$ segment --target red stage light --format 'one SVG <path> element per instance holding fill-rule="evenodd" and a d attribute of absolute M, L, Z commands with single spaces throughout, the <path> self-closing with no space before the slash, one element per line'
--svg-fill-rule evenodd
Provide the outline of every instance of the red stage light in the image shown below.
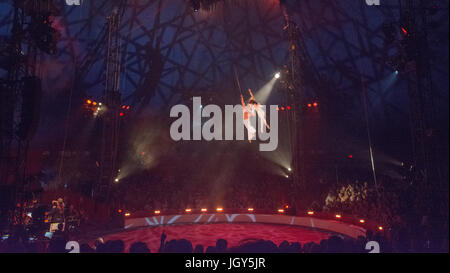
<path fill-rule="evenodd" d="M 123 104 L 122 109 L 125 109 L 127 107 L 124 105 Z"/>
<path fill-rule="evenodd" d="M 93 105 L 95 105 L 93 106 L 97 105 L 97 102 L 93 101 L 92 104 Z"/>
<path fill-rule="evenodd" d="M 129 110 L 130 108 L 130 106 L 127 106 L 126 109 Z"/>
<path fill-rule="evenodd" d="M 289 205 L 285 205 L 285 208 L 288 209 L 289 209 Z"/>
<path fill-rule="evenodd" d="M 307 107 L 310 108 L 312 107 L 312 104 L 308 104 Z"/>
<path fill-rule="evenodd" d="M 87 104 L 91 104 L 93 102 L 91 100 L 87 100 L 86 102 Z"/>
<path fill-rule="evenodd" d="M 124 114 L 121 112 L 119 115 L 122 117 Z"/>
<path fill-rule="evenodd" d="M 319 105 L 317 104 L 319 103 L 315 102 L 313 104 L 314 107 L 317 107 Z"/>
<path fill-rule="evenodd" d="M 289 110 L 292 108 L 289 106 L 285 107 Z"/>
<path fill-rule="evenodd" d="M 118 213 L 122 213 L 122 209 L 118 209 Z"/>
<path fill-rule="evenodd" d="M 348 158 L 351 158 L 349 159 L 353 158 L 353 155 L 349 155 Z"/>
<path fill-rule="evenodd" d="M 408 32 L 406 28 L 402 27 L 401 29 L 404 34 L 404 35 L 408 35 Z"/>
<path fill-rule="evenodd" d="M 280 109 L 284 111 L 286 109 L 284 107 L 280 107 L 282 108 Z"/>

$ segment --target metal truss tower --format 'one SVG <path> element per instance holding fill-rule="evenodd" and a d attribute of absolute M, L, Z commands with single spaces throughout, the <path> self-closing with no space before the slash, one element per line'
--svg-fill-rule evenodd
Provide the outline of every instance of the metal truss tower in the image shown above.
<path fill-rule="evenodd" d="M 103 103 L 106 108 L 106 112 L 101 115 L 102 129 L 100 151 L 100 172 L 99 179 L 94 188 L 94 198 L 99 201 L 109 201 L 111 188 L 118 174 L 117 165 L 120 125 L 120 113 L 121 101 L 120 88 L 121 52 L 121 40 L 119 31 L 120 27 L 122 14 L 123 10 L 114 9 L 112 14 L 107 17 L 107 42 L 105 68 L 105 83 L 103 95 Z"/>

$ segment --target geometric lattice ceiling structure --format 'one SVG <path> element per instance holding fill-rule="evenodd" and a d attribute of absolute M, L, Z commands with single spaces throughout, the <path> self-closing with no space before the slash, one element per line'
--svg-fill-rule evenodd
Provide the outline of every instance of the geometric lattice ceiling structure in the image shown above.
<path fill-rule="evenodd" d="M 223 93 L 235 99 L 237 95 L 235 86 L 233 70 L 237 69 L 243 87 L 257 88 L 267 82 L 282 65 L 289 63 L 289 47 L 287 37 L 282 31 L 285 21 L 279 0 L 243 0 L 223 1 L 210 11 L 201 10 L 194 13 L 189 1 L 179 0 L 138 0 L 120 1 L 100 0 L 90 1 L 84 0 L 80 6 L 67 6 L 64 1 L 57 1 L 62 13 L 55 18 L 53 25 L 60 30 L 62 37 L 58 45 L 59 50 L 57 56 L 45 56 L 41 73 L 47 94 L 67 94 L 70 85 L 76 84 L 75 93 L 100 97 L 103 90 L 105 49 L 105 19 L 119 3 L 126 2 L 120 30 L 122 51 L 121 91 L 123 100 L 139 111 L 150 109 L 164 109 L 179 102 L 188 94 L 194 94 L 207 89 Z M 401 35 L 401 1 L 382 1 L 381 6 L 367 6 L 365 1 L 347 0 L 338 1 L 326 0 L 306 0 L 302 1 L 285 1 L 293 20 L 299 26 L 303 43 L 315 69 L 328 84 L 327 90 L 313 90 L 324 100 L 338 97 L 338 102 L 353 115 L 361 115 L 360 74 L 366 80 L 368 99 L 372 118 L 382 123 L 394 116 L 404 124 L 408 118 L 407 89 L 401 75 L 394 79 L 392 75 L 395 69 L 387 63 L 387 56 L 396 51 L 395 47 L 385 47 L 383 25 L 390 23 L 396 26 L 396 35 Z M 438 107 L 445 115 L 448 110 L 448 1 L 430 1 L 430 5 L 438 5 L 437 12 L 431 15 L 429 39 L 433 54 L 429 57 L 432 65 Z M 13 12 L 9 3 L 2 3 L 2 12 L 0 16 L 0 32 L 2 36 L 10 33 Z"/>

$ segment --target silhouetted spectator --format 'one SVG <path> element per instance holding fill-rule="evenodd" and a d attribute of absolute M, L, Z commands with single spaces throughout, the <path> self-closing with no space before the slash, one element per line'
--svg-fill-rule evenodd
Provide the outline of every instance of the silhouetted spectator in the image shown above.
<path fill-rule="evenodd" d="M 130 248 L 129 253 L 151 253 L 151 252 L 147 245 L 143 242 L 135 242 L 137 243 L 133 243 Z"/>
<path fill-rule="evenodd" d="M 227 251 L 227 241 L 223 239 L 218 239 L 216 243 L 216 249 L 215 247 L 216 253 L 226 253 Z"/>
<path fill-rule="evenodd" d="M 203 245 L 198 244 L 198 246 L 197 244 L 194 250 L 194 253 L 204 253 L 204 249 Z"/>

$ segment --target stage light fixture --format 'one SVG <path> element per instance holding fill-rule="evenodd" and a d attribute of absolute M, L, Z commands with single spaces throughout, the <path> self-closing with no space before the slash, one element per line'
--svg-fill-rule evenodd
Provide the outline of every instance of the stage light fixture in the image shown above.
<path fill-rule="evenodd" d="M 278 209 L 279 214 L 280 213 L 284 213 L 284 210 L 282 209 Z"/>
<path fill-rule="evenodd" d="M 127 213 L 124 214 L 125 217 L 129 217 L 131 214 L 127 212 Z"/>
<path fill-rule="evenodd" d="M 341 216 L 343 215 L 337 214 L 336 213 L 335 218 L 339 219 L 343 217 Z"/>
<path fill-rule="evenodd" d="M 308 103 L 310 104 L 307 104 L 307 107 L 310 108 L 312 107 L 312 104 Z"/>
<path fill-rule="evenodd" d="M 96 106 L 97 104 L 98 103 L 94 101 L 93 100 L 92 105 Z"/>
<path fill-rule="evenodd" d="M 119 182 L 119 180 L 120 179 L 116 178 L 115 177 L 114 182 L 118 183 L 116 182 Z"/>
<path fill-rule="evenodd" d="M 219 207 L 215 210 L 218 212 L 222 212 L 223 210 L 223 208 L 221 207 Z"/>
<path fill-rule="evenodd" d="M 384 229 L 382 228 L 384 227 L 380 226 L 377 228 L 381 231 Z"/>
<path fill-rule="evenodd" d="M 192 210 L 190 208 L 188 208 L 184 210 L 186 211 L 184 212 L 190 213 Z"/>
<path fill-rule="evenodd" d="M 319 103 L 315 102 L 313 104 L 314 107 L 317 107 L 319 105 L 317 104 Z"/>
<path fill-rule="evenodd" d="M 249 213 L 250 212 L 253 212 L 255 210 L 252 208 L 248 208 Z"/>
<path fill-rule="evenodd" d="M 88 99 L 86 102 L 87 104 L 91 104 L 92 102 L 92 101 Z"/>
<path fill-rule="evenodd" d="M 359 222 L 361 223 L 365 223 L 365 220 L 364 219 L 360 219 Z"/>
<path fill-rule="evenodd" d="M 290 173 L 292 170 L 289 166 L 287 169 Z"/>
<path fill-rule="evenodd" d="M 155 210 L 154 213 L 158 215 L 162 212 L 159 210 Z"/>
<path fill-rule="evenodd" d="M 314 211 L 308 211 L 307 214 L 310 215 L 314 215 Z"/>
<path fill-rule="evenodd" d="M 274 77 L 277 79 L 279 79 L 281 76 L 282 75 L 278 72 L 277 72 Z"/>
<path fill-rule="evenodd" d="M 202 208 L 201 211 L 202 212 L 207 212 L 207 209 L 206 208 Z"/>

